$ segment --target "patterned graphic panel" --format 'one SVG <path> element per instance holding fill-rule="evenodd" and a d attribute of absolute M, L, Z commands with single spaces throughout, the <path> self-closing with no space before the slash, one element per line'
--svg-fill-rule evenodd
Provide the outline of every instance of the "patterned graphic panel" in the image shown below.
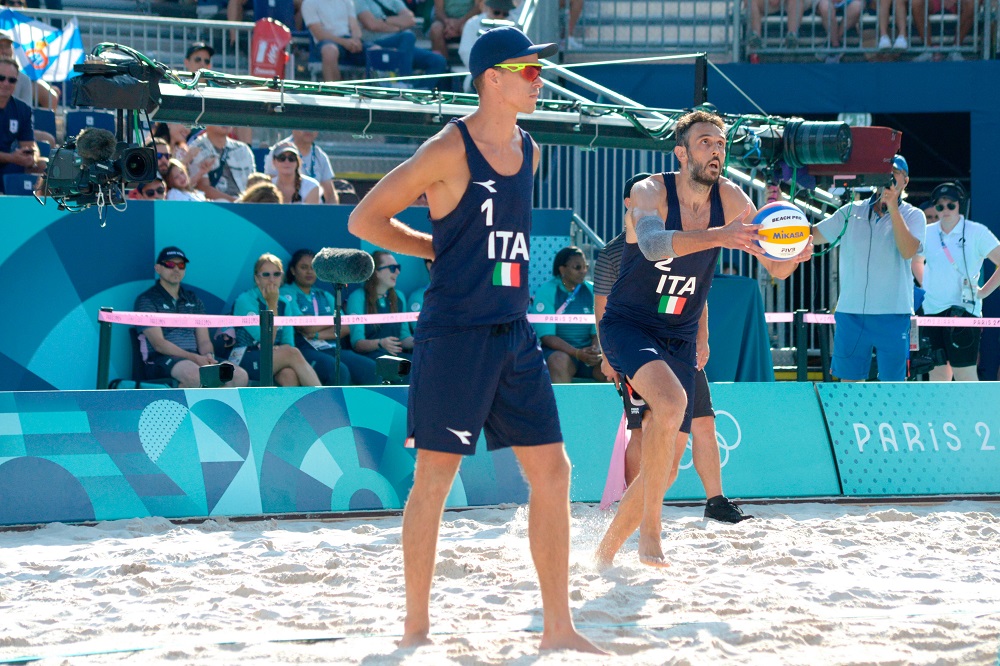
<path fill-rule="evenodd" d="M 952 382 L 948 383 L 923 383 L 821 384 L 818 388 L 846 495 L 968 494 L 1000 492 L 1000 452 L 997 445 L 1000 422 L 997 407 L 1000 402 L 1000 384 Z"/>

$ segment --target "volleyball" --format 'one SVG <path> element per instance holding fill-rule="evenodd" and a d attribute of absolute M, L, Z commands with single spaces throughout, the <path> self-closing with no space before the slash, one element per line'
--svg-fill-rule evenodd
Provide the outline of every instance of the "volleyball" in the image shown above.
<path fill-rule="evenodd" d="M 751 222 L 762 226 L 758 233 L 766 238 L 758 242 L 768 258 L 776 260 L 788 260 L 799 254 L 808 243 L 811 232 L 811 226 L 805 215 L 798 207 L 786 202 L 774 202 L 761 207 Z"/>

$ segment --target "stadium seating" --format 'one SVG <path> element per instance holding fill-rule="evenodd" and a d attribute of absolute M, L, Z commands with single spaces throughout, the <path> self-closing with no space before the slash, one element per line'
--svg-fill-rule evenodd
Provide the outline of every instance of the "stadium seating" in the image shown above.
<path fill-rule="evenodd" d="M 107 130 L 111 132 L 115 132 L 115 118 L 113 114 L 102 111 L 88 110 L 71 110 L 66 112 L 66 129 L 65 136 L 70 137 L 76 136 L 82 129 L 93 128 L 99 128 Z"/>
<path fill-rule="evenodd" d="M 35 174 L 5 174 L 3 177 L 5 194 L 11 196 L 28 196 L 32 195 L 35 184 L 39 176 Z"/>
<path fill-rule="evenodd" d="M 33 108 L 32 113 L 34 130 L 47 132 L 54 137 L 56 136 L 56 125 L 55 112 L 49 109 L 39 108 Z"/>

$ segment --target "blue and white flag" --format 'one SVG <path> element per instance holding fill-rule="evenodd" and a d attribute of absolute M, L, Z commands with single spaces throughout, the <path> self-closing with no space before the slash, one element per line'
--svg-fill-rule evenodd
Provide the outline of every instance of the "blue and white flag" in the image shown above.
<path fill-rule="evenodd" d="M 61 82 L 78 75 L 73 70 L 74 65 L 83 61 L 85 56 L 84 48 L 75 17 L 70 19 L 62 30 L 58 30 L 47 24 L 9 9 L 4 9 L 0 14 L 0 28 L 11 32 L 14 37 L 14 54 L 21 66 L 22 71 L 32 80 L 43 80 L 49 82 Z"/>

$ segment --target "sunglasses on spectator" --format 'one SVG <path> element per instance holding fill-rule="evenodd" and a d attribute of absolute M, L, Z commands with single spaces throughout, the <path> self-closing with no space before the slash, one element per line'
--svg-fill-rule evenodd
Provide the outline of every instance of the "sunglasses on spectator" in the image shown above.
<path fill-rule="evenodd" d="M 493 66 L 508 71 L 518 73 L 526 80 L 532 82 L 539 78 L 541 71 L 542 65 L 538 63 L 518 63 L 514 64 L 500 64 Z"/>
<path fill-rule="evenodd" d="M 2 76 L 0 76 L 0 83 L 7 82 L 12 84 L 16 84 L 18 79 L 16 76 L 12 77 Z"/>
<path fill-rule="evenodd" d="M 943 212 L 946 207 L 949 211 L 953 211 L 957 208 L 957 204 L 953 202 L 950 202 L 946 204 L 935 204 L 935 209 L 939 212 Z"/>
<path fill-rule="evenodd" d="M 169 269 L 177 268 L 179 270 L 185 270 L 187 262 L 183 261 L 174 261 L 168 260 L 166 261 L 160 262 L 161 265 Z"/>
<path fill-rule="evenodd" d="M 274 156 L 273 160 L 281 162 L 288 161 L 297 162 L 297 157 L 293 153 L 287 152 Z"/>
<path fill-rule="evenodd" d="M 157 152 L 156 155 L 157 160 L 164 159 L 168 159 L 171 157 L 171 153 Z"/>
<path fill-rule="evenodd" d="M 400 272 L 402 266 L 398 264 L 391 264 L 384 266 L 380 267 L 376 270 L 388 270 L 393 273 Z"/>
<path fill-rule="evenodd" d="M 154 189 L 153 188 L 149 189 L 143 189 L 142 192 L 145 196 L 150 197 L 164 194 L 165 188 L 161 186 Z"/>
<path fill-rule="evenodd" d="M 497 10 L 492 10 L 491 8 L 490 12 L 493 17 L 503 18 L 507 18 L 509 14 L 509 11 Z"/>
<path fill-rule="evenodd" d="M 282 271 L 275 271 L 273 272 L 261 272 L 257 274 L 263 278 L 282 277 Z"/>
<path fill-rule="evenodd" d="M 192 58 L 193 62 L 201 64 L 211 64 L 211 58 L 205 58 L 198 56 L 196 56 Z"/>

